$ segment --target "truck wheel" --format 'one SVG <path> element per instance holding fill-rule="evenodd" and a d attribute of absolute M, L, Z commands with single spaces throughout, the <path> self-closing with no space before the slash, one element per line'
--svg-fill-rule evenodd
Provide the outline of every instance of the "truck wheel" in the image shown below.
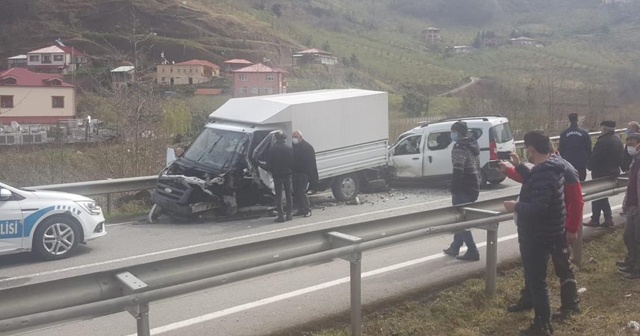
<path fill-rule="evenodd" d="M 159 206 L 157 204 L 153 204 L 153 205 L 148 215 L 148 222 L 151 223 L 155 222 L 163 213 L 163 209 Z"/>
<path fill-rule="evenodd" d="M 489 180 L 489 183 L 493 185 L 497 185 L 503 182 L 506 178 L 507 177 L 502 178 L 493 180 Z"/>
<path fill-rule="evenodd" d="M 39 225 L 35 231 L 33 239 L 33 250 L 42 260 L 58 260 L 68 257 L 76 248 L 81 238 L 79 229 L 76 222 L 66 217 L 61 216 L 57 216 L 46 219 Z"/>
<path fill-rule="evenodd" d="M 332 191 L 334 196 L 338 201 L 343 202 L 351 200 L 355 198 L 359 193 L 360 188 L 358 178 L 353 174 L 348 174 L 335 178 L 332 185 Z"/>

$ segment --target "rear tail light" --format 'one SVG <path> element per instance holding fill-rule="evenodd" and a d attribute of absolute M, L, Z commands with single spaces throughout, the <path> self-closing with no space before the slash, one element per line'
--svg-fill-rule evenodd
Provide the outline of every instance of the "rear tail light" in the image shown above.
<path fill-rule="evenodd" d="M 489 147 L 490 153 L 490 160 L 498 160 L 498 156 L 496 143 L 494 141 L 490 141 Z"/>

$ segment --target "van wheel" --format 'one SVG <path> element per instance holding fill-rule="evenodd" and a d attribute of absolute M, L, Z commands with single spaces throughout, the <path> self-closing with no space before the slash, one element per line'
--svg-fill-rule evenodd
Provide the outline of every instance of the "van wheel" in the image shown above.
<path fill-rule="evenodd" d="M 359 193 L 360 188 L 358 179 L 355 174 L 348 174 L 335 178 L 332 185 L 332 192 L 337 201 L 343 202 L 351 200 L 355 198 Z"/>
<path fill-rule="evenodd" d="M 490 180 L 489 183 L 493 185 L 497 185 L 503 182 L 506 178 L 507 177 L 502 178 L 493 180 Z"/>
<path fill-rule="evenodd" d="M 481 176 L 480 183 L 480 187 L 484 187 L 487 184 L 488 180 L 485 172 L 481 170 Z"/>
<path fill-rule="evenodd" d="M 66 217 L 60 216 L 45 219 L 37 228 L 34 234 L 33 251 L 42 259 L 49 261 L 63 259 L 73 253 L 81 239 L 80 232 L 76 222 Z"/>

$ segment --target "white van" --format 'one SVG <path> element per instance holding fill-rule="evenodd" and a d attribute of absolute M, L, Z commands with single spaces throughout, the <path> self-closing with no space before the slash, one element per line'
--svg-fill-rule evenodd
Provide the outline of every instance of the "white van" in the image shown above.
<path fill-rule="evenodd" d="M 516 149 L 508 119 L 500 116 L 481 116 L 442 120 L 437 122 L 424 124 L 401 134 L 395 144 L 390 147 L 389 158 L 394 171 L 394 176 L 399 179 L 423 178 L 434 179 L 450 178 L 452 174 L 452 168 L 451 153 L 453 145 L 450 136 L 451 125 L 460 120 L 467 122 L 470 136 L 477 138 L 480 149 L 480 162 L 482 169 L 482 185 L 487 183 L 498 184 L 505 180 L 506 176 L 497 170 L 488 167 L 488 161 L 498 160 L 498 151 L 510 152 Z"/>

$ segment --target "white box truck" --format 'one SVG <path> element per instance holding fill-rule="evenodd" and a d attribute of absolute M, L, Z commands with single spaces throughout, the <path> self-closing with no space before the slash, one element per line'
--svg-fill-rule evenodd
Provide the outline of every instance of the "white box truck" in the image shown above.
<path fill-rule="evenodd" d="M 188 147 L 186 151 L 160 173 L 153 195 L 154 208 L 148 218 L 153 220 L 163 213 L 173 216 L 184 217 L 215 209 L 225 215 L 234 215 L 239 208 L 257 205 L 270 205 L 274 203 L 271 177 L 264 169 L 263 157 L 272 140 L 274 131 L 281 130 L 287 134 L 290 143 L 293 130 L 301 131 L 305 139 L 315 147 L 319 178 L 318 191 L 331 188 L 336 200 L 345 201 L 355 198 L 360 191 L 384 182 L 388 151 L 388 96 L 386 92 L 381 92 L 355 89 L 325 90 L 231 99 L 210 115 L 210 121 L 200 135 Z"/>

